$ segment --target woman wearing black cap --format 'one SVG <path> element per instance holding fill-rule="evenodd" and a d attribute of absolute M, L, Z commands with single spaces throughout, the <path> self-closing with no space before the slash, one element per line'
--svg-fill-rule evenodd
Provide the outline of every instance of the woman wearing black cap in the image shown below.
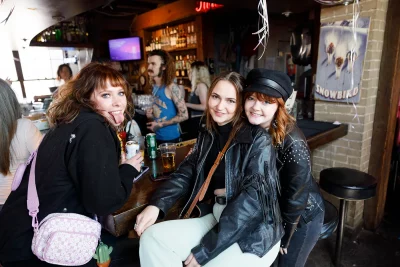
<path fill-rule="evenodd" d="M 262 69 L 254 69 L 247 76 L 244 94 L 245 103 L 244 107 L 247 118 L 251 124 L 258 125 L 268 130 L 273 139 L 273 143 L 277 151 L 277 168 L 279 172 L 281 187 L 281 193 L 279 201 L 285 230 L 285 234 L 281 241 L 281 254 L 279 258 L 279 267 L 300 267 L 304 266 L 309 254 L 319 238 L 324 218 L 324 203 L 317 184 L 313 178 L 311 172 L 310 152 L 305 137 L 285 108 L 285 102 L 292 93 L 291 81 L 285 73 L 277 71 Z"/>
<path fill-rule="evenodd" d="M 268 267 L 273 263 L 280 250 L 279 241 L 283 235 L 277 192 L 279 178 L 275 167 L 276 163 L 275 152 L 272 145 L 272 139 L 262 128 L 253 126 L 242 119 L 242 91 L 245 79 L 236 72 L 219 75 L 213 82 L 207 96 L 207 107 L 194 150 L 158 189 L 152 196 L 148 206 L 137 216 L 135 229 L 140 238 L 140 247 L 139 251 L 141 267 L 158 267 L 162 266 L 181 267 L 183 261 L 185 267 L 216 267 L 225 266 L 234 267 L 251 266 Z M 196 203 L 200 192 L 205 193 L 204 198 L 200 203 L 204 212 L 201 217 L 181 220 L 172 220 L 154 224 L 158 218 L 163 218 L 181 196 L 188 200 L 180 215 L 185 215 L 192 203 Z M 209 206 L 210 210 L 206 211 L 205 206 Z"/>

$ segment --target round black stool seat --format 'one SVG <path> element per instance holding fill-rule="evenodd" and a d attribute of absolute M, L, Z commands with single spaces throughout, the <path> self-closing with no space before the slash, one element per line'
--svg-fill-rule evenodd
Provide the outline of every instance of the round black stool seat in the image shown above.
<path fill-rule="evenodd" d="M 346 168 L 329 168 L 321 171 L 320 176 L 320 186 L 324 191 L 337 197 L 342 198 L 348 200 L 362 200 L 370 198 L 375 196 L 376 190 L 377 180 L 372 176 L 368 174 L 354 169 Z"/>

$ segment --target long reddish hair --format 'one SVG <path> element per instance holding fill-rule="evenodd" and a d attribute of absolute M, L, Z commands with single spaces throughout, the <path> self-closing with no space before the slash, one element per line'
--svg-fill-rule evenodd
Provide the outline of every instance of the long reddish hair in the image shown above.
<path fill-rule="evenodd" d="M 294 118 L 288 113 L 285 107 L 285 103 L 282 98 L 277 98 L 273 97 L 257 92 L 246 92 L 244 96 L 244 102 L 249 96 L 253 97 L 260 101 L 272 103 L 277 103 L 278 107 L 274 117 L 276 123 L 276 127 L 272 125 L 270 126 L 268 131 L 272 137 L 274 145 L 281 144 L 283 141 L 287 133 L 291 131 L 293 126 L 295 122 Z"/>
<path fill-rule="evenodd" d="M 96 88 L 105 88 L 109 82 L 109 84 L 114 87 L 122 87 L 128 100 L 132 96 L 132 91 L 124 77 L 116 70 L 105 64 L 99 63 L 91 63 L 86 66 L 73 78 L 59 89 L 59 93 L 53 104 L 49 109 L 47 113 L 50 124 L 53 126 L 59 125 L 65 123 L 71 123 L 78 115 L 82 107 L 85 107 L 97 112 L 95 105 L 89 99 Z M 131 113 L 133 106 L 131 101 L 127 101 L 127 109 L 124 111 L 131 115 Z"/>

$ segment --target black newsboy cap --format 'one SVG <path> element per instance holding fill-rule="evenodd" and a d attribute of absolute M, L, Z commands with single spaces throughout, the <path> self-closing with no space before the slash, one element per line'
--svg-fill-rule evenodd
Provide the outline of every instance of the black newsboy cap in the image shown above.
<path fill-rule="evenodd" d="M 246 79 L 246 86 L 243 93 L 250 92 L 257 92 L 273 97 L 277 98 L 281 98 L 285 101 L 289 98 L 293 91 L 293 87 L 291 85 L 291 81 L 288 75 L 280 71 L 271 70 L 259 68 L 258 69 L 254 69 L 249 72 Z"/>

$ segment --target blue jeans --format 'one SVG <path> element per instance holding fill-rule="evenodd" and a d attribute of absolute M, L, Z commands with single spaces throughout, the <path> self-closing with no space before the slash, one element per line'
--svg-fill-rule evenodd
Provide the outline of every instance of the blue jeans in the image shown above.
<path fill-rule="evenodd" d="M 288 253 L 284 255 L 279 254 L 279 267 L 303 267 L 305 264 L 309 255 L 319 238 L 323 224 L 324 216 L 324 212 L 320 212 L 312 221 L 307 224 L 302 225 L 301 227 L 296 230 L 291 239 L 289 246 L 287 250 Z"/>

